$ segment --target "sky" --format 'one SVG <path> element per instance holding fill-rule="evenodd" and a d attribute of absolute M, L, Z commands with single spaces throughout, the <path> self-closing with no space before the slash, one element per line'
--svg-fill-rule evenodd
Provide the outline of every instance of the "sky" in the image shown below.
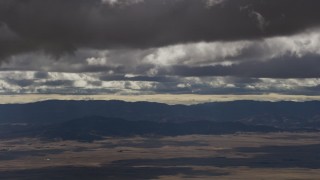
<path fill-rule="evenodd" d="M 279 99 L 290 100 L 318 99 L 320 94 L 320 0 L 315 0 L 0 0 L 0 96 L 10 103 L 10 97 L 20 97 L 16 99 L 42 99 L 47 97 L 58 98 L 97 98 L 134 99 L 147 100 L 154 99 L 172 101 L 181 98 L 187 98 L 189 103 L 195 99 L 209 100 L 232 99 Z"/>

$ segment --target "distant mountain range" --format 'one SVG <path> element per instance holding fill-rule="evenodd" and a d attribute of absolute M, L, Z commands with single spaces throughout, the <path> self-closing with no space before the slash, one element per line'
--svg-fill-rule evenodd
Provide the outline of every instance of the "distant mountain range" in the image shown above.
<path fill-rule="evenodd" d="M 197 134 L 220 134 L 240 132 L 263 132 L 301 130 L 316 130 L 320 128 L 320 101 L 300 102 L 269 102 L 247 101 L 219 102 L 185 106 L 187 105 L 170 105 L 158 103 L 144 102 L 104 101 L 45 101 L 27 104 L 8 104 L 0 105 L 0 136 L 5 137 L 15 135 L 27 136 L 25 135 L 40 136 L 48 138 L 77 139 L 96 139 L 102 136 L 154 135 L 174 135 Z"/>

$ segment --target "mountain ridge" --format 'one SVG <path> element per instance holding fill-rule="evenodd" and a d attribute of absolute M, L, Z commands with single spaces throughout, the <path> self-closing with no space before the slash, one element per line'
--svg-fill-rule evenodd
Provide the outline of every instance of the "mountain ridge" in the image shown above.
<path fill-rule="evenodd" d="M 241 122 L 254 125 L 265 125 L 279 127 L 290 127 L 294 128 L 309 127 L 320 128 L 320 101 L 295 102 L 285 101 L 275 102 L 253 101 L 247 101 L 216 102 L 191 105 L 169 105 L 161 103 L 145 102 L 128 102 L 115 100 L 111 101 L 69 101 L 52 100 L 25 104 L 10 104 L 0 105 L 0 123 L 14 123 L 49 124 L 63 122 L 72 119 L 80 118 L 88 116 L 98 116 L 120 118 L 133 121 L 179 122 L 196 121 L 230 122 Z"/>

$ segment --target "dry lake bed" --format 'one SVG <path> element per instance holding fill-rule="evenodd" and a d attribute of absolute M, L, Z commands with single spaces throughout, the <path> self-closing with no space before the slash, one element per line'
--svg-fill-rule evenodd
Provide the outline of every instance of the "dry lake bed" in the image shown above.
<path fill-rule="evenodd" d="M 107 137 L 102 140 L 92 142 L 62 141 L 49 141 L 27 138 L 21 139 L 0 139 L 0 179 L 20 179 L 24 180 L 43 179 L 130 179 L 136 180 L 153 179 L 199 179 L 203 180 L 208 179 L 287 179 L 293 180 L 320 179 L 320 133 L 269 133 L 265 134 L 243 134 L 221 135 L 196 135 L 169 137 Z"/>

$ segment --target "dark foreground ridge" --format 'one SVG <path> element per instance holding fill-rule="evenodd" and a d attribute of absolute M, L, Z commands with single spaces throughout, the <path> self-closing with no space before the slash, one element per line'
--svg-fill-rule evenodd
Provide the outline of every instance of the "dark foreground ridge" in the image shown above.
<path fill-rule="evenodd" d="M 90 140 L 98 139 L 104 136 L 133 136 L 137 135 L 148 136 L 171 136 L 195 134 L 209 135 L 212 134 L 230 134 L 238 132 L 269 132 L 280 131 L 279 129 L 265 126 L 261 126 L 245 125 L 241 123 L 233 122 L 220 123 L 205 121 L 177 123 L 167 123 L 169 122 L 162 123 L 147 121 L 129 121 L 121 119 L 97 117 L 88 117 L 86 118 L 78 119 L 48 127 L 46 132 L 42 134 L 45 136 L 43 137 L 52 138 L 73 139 Z"/>
<path fill-rule="evenodd" d="M 15 129 L 6 134 L 3 133 L 2 137 L 25 136 L 38 137 L 48 139 L 74 140 L 87 141 L 97 140 L 101 139 L 105 136 L 119 136 L 123 137 L 130 136 L 171 136 L 197 134 L 205 135 L 224 134 L 231 134 L 239 132 L 276 132 L 281 130 L 277 128 L 259 125 L 248 125 L 238 122 L 220 122 L 198 121 L 174 123 L 164 122 L 142 121 L 130 121 L 117 118 L 108 118 L 93 116 L 95 117 L 87 117 L 50 125 L 32 127 L 16 130 Z"/>

